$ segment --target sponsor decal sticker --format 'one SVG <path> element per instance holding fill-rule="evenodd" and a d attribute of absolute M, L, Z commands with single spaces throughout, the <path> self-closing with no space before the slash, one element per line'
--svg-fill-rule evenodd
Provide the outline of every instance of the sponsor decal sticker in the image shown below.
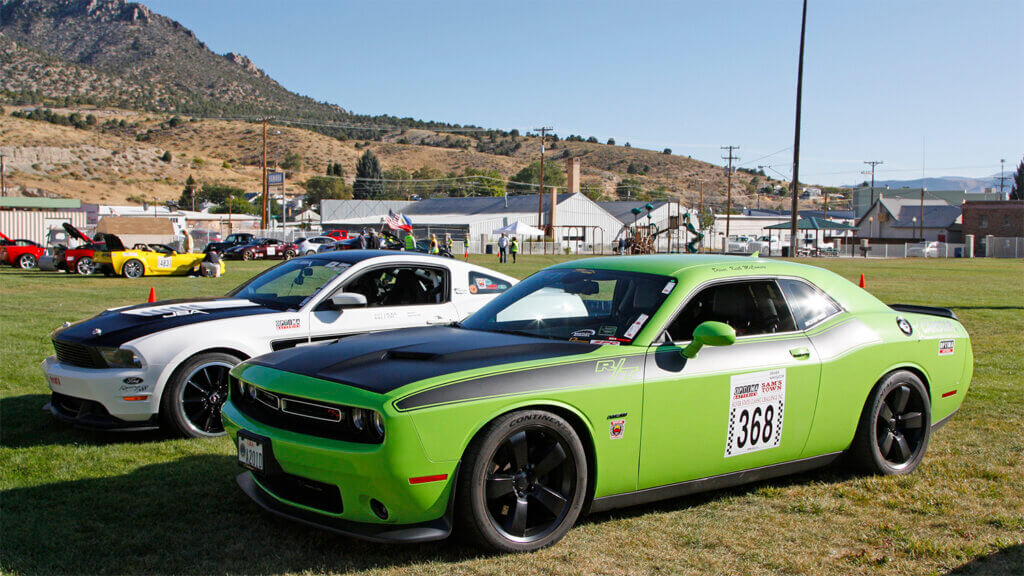
<path fill-rule="evenodd" d="M 613 325 L 606 325 L 600 327 L 598 334 L 601 336 L 614 336 L 617 330 L 617 326 Z"/>
<path fill-rule="evenodd" d="M 383 312 L 378 312 L 373 315 L 373 319 L 376 321 L 398 320 L 398 312 L 394 311 L 385 311 Z"/>
<path fill-rule="evenodd" d="M 168 313 L 161 316 L 163 318 L 169 318 L 181 316 L 186 316 L 196 314 L 206 314 L 208 313 L 201 310 L 195 309 L 180 309 L 178 310 L 173 310 Z"/>
<path fill-rule="evenodd" d="M 589 341 L 591 344 L 608 345 L 619 345 L 622 343 L 617 340 L 611 340 L 593 339 Z"/>
<path fill-rule="evenodd" d="M 674 288 L 676 284 L 675 280 L 670 280 L 666 285 L 662 291 L 662 294 L 670 294 Z"/>
<path fill-rule="evenodd" d="M 645 314 L 641 314 L 633 324 L 628 328 L 624 334 L 624 338 L 633 339 L 641 329 L 647 320 L 648 320 L 649 316 Z"/>
<path fill-rule="evenodd" d="M 575 337 L 584 338 L 588 338 L 595 335 L 595 330 L 591 329 L 583 329 L 572 332 L 571 336 Z"/>
<path fill-rule="evenodd" d="M 301 327 L 301 318 L 289 318 L 275 321 L 275 325 L 277 330 L 296 329 Z"/>
<path fill-rule="evenodd" d="M 478 291 L 478 289 L 476 285 L 475 284 L 469 286 L 469 292 L 473 294 L 477 293 Z"/>
<path fill-rule="evenodd" d="M 955 341 L 956 340 L 952 339 L 939 340 L 938 352 L 938 356 L 953 355 L 955 351 Z"/>
<path fill-rule="evenodd" d="M 955 330 L 954 326 L 951 322 L 944 320 L 932 320 L 923 320 L 918 322 L 918 328 L 923 336 L 951 336 L 955 335 Z"/>
<path fill-rule="evenodd" d="M 124 385 L 120 386 L 120 391 L 123 393 L 145 393 L 149 391 L 149 386 L 144 384 L 138 385 Z"/>
<path fill-rule="evenodd" d="M 731 376 L 730 382 L 730 401 L 725 452 L 725 457 L 729 457 L 777 447 L 780 443 L 783 426 L 783 416 L 785 397 L 786 373 L 785 368 Z"/>
<path fill-rule="evenodd" d="M 625 423 L 625 419 L 618 420 L 612 420 L 610 423 L 610 429 L 609 436 L 611 440 L 622 439 L 624 432 Z"/>

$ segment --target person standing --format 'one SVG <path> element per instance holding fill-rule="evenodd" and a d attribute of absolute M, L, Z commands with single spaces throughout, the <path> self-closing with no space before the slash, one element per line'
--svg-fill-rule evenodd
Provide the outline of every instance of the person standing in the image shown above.
<path fill-rule="evenodd" d="M 376 231 L 371 229 L 370 236 L 368 242 L 368 249 L 379 249 L 380 246 Z"/>
<path fill-rule="evenodd" d="M 507 263 L 508 238 L 505 233 L 502 233 L 498 241 L 499 253 L 499 263 Z"/>
<path fill-rule="evenodd" d="M 358 237 L 359 241 L 359 247 L 364 250 L 368 248 L 368 241 L 366 231 L 365 229 L 362 229 Z"/>
<path fill-rule="evenodd" d="M 470 240 L 468 236 L 468 234 L 464 239 L 464 256 L 465 260 L 468 260 L 469 254 L 470 244 Z"/>
<path fill-rule="evenodd" d="M 411 230 L 407 231 L 404 239 L 405 245 L 405 250 L 411 252 L 415 251 L 416 247 L 416 242 Z"/>
<path fill-rule="evenodd" d="M 448 251 L 450 255 L 453 251 L 453 241 L 452 237 L 450 233 L 445 233 L 445 243 L 447 251 Z"/>
<path fill-rule="evenodd" d="M 430 244 L 429 250 L 430 254 L 436 255 L 439 254 L 439 249 L 438 240 L 436 234 L 432 234 Z"/>
<path fill-rule="evenodd" d="M 517 254 L 519 250 L 519 245 L 518 241 L 516 237 L 512 237 L 510 245 L 510 250 L 512 258 L 514 265 L 516 262 Z"/>

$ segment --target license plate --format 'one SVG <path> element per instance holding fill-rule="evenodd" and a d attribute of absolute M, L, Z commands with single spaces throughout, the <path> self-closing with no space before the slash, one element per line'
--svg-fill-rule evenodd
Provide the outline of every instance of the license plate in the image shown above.
<path fill-rule="evenodd" d="M 263 444 L 260 440 L 240 435 L 238 437 L 238 458 L 239 464 L 246 468 L 260 472 L 264 471 L 264 457 Z"/>

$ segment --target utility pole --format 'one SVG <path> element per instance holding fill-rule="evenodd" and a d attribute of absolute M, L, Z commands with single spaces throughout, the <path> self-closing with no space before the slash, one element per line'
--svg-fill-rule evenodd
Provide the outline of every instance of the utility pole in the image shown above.
<path fill-rule="evenodd" d="M 0 154 L 0 197 L 6 196 L 5 173 L 5 166 L 4 161 L 5 155 Z"/>
<path fill-rule="evenodd" d="M 795 126 L 793 157 L 792 199 L 791 222 L 790 257 L 797 257 L 797 237 L 798 200 L 799 180 L 799 151 L 801 118 L 802 84 L 806 22 L 807 0 L 803 1 L 799 55 L 798 76 L 797 84 Z"/>
<path fill-rule="evenodd" d="M 702 232 L 703 230 L 703 207 L 704 185 L 705 181 L 702 179 L 700 179 L 699 205 L 698 218 L 698 223 L 701 227 Z M 699 251 L 703 251 L 703 247 L 702 245 Z"/>
<path fill-rule="evenodd" d="M 877 165 L 884 164 L 884 161 L 864 161 L 864 163 L 870 165 L 871 169 L 870 171 L 871 179 L 870 189 L 871 201 L 871 205 L 873 205 L 875 200 L 874 194 L 875 182 L 875 170 Z M 863 171 L 862 174 L 868 175 L 870 173 L 866 171 Z"/>
<path fill-rule="evenodd" d="M 261 175 L 262 183 L 262 202 L 261 229 L 265 230 L 268 226 L 268 195 L 267 172 L 267 126 L 268 118 L 264 117 L 262 121 L 263 128 L 262 132 L 263 136 L 262 169 Z"/>
<path fill-rule="evenodd" d="M 1004 187 L 1007 181 L 1007 176 L 1001 174 L 1007 166 L 1007 158 L 999 158 L 999 196 L 1002 196 L 1002 187 Z M 0 156 L 0 160 L 4 157 Z"/>
<path fill-rule="evenodd" d="M 923 228 L 924 220 L 924 196 L 927 188 L 922 187 L 920 195 L 920 224 L 919 231 L 920 241 L 924 242 Z"/>
<path fill-rule="evenodd" d="M 540 162 L 541 178 L 538 196 L 538 228 L 541 228 L 542 224 L 544 185 L 545 151 L 545 142 L 546 132 L 554 129 L 550 127 L 535 128 L 541 133 Z M 549 223 L 551 227 L 552 240 L 554 240 L 554 231 L 553 227 L 554 223 L 553 221 Z M 552 215 L 554 212 L 554 201 L 552 204 Z"/>
<path fill-rule="evenodd" d="M 726 241 L 728 244 L 728 240 L 730 233 L 731 195 L 731 184 L 733 168 L 733 161 L 740 158 L 733 156 L 733 151 L 738 149 L 741 147 L 730 145 L 728 146 L 722 146 L 721 149 L 728 150 L 728 155 L 721 158 L 728 160 L 727 177 L 727 197 L 726 220 Z"/>

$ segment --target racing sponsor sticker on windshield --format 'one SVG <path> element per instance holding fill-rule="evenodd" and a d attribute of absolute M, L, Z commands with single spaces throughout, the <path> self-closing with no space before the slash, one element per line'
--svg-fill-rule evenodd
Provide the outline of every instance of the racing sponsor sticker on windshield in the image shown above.
<path fill-rule="evenodd" d="M 634 338 L 641 329 L 649 317 L 647 314 L 641 314 L 633 324 L 628 328 L 624 334 L 624 337 L 631 340 Z"/>
<path fill-rule="evenodd" d="M 608 345 L 620 345 L 621 342 L 614 340 L 609 340 L 593 339 L 589 341 L 591 344 Z"/>
<path fill-rule="evenodd" d="M 941 356 L 950 355 L 954 354 L 955 348 L 955 341 L 956 340 L 952 339 L 939 340 L 938 355 Z"/>
<path fill-rule="evenodd" d="M 301 318 L 290 318 L 288 319 L 276 320 L 275 325 L 277 330 L 296 329 L 301 327 Z"/>
<path fill-rule="evenodd" d="M 785 397 L 786 369 L 776 369 L 732 376 L 730 380 L 730 400 L 725 457 L 729 457 L 777 447 L 780 443 L 783 426 L 783 417 Z"/>
<path fill-rule="evenodd" d="M 617 330 L 617 326 L 613 325 L 605 325 L 600 327 L 598 334 L 601 336 L 614 336 Z"/>
<path fill-rule="evenodd" d="M 588 338 L 596 334 L 595 330 L 591 329 L 580 329 L 582 330 L 577 330 L 571 333 L 572 337 L 584 338 Z"/>
<path fill-rule="evenodd" d="M 676 284 L 675 280 L 670 280 L 666 285 L 662 291 L 662 294 L 670 294 L 674 288 Z"/>

